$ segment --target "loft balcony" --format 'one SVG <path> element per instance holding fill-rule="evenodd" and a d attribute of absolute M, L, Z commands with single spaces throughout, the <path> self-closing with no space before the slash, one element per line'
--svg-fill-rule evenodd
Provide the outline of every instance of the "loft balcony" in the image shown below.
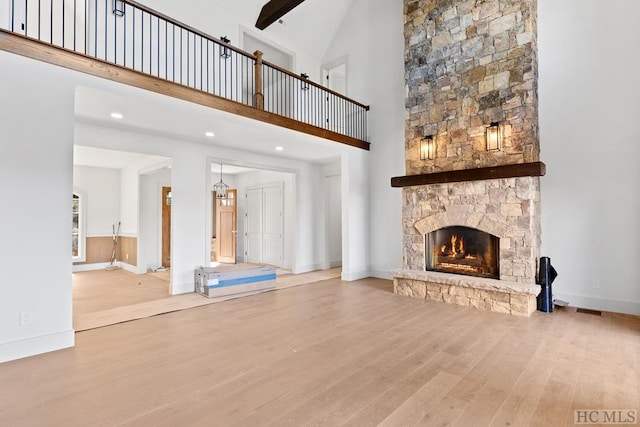
<path fill-rule="evenodd" d="M 263 60 L 261 51 L 250 53 L 233 46 L 224 39 L 218 39 L 179 22 L 136 2 L 124 0 L 0 0 L 0 49 L 10 52 L 228 112 L 367 150 L 369 150 L 367 120 L 369 107 L 322 86 L 302 76 Z"/>

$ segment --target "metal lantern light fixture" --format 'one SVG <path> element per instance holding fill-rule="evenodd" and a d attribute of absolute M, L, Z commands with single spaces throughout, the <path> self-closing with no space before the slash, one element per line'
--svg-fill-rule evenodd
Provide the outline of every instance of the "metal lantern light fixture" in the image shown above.
<path fill-rule="evenodd" d="M 231 51 L 228 47 L 224 46 L 225 47 L 221 47 L 220 54 L 221 57 L 225 59 L 229 58 L 231 55 Z M 222 36 L 220 40 L 225 44 L 229 44 L 230 42 L 230 38 L 229 40 L 226 36 Z"/>
<path fill-rule="evenodd" d="M 431 135 L 425 136 L 420 140 L 420 160 L 435 160 L 436 148 L 435 137 Z"/>
<path fill-rule="evenodd" d="M 123 1 L 121 0 L 112 0 L 112 10 L 114 14 L 115 15 L 121 17 L 125 15 L 125 5 Z"/>
<path fill-rule="evenodd" d="M 301 89 L 303 90 L 307 90 L 309 89 L 309 85 L 307 81 L 309 79 L 309 75 L 306 73 L 301 73 L 301 76 L 304 80 L 301 81 Z"/>
<path fill-rule="evenodd" d="M 486 128 L 486 147 L 487 151 L 497 151 L 501 150 L 503 137 L 502 132 L 502 126 L 497 122 L 493 122 Z"/>
<path fill-rule="evenodd" d="M 217 200 L 218 199 L 226 199 L 228 194 L 229 186 L 225 183 L 223 182 L 222 177 L 222 164 L 220 164 L 220 181 L 216 183 L 213 187 L 213 191 L 215 191 Z"/>

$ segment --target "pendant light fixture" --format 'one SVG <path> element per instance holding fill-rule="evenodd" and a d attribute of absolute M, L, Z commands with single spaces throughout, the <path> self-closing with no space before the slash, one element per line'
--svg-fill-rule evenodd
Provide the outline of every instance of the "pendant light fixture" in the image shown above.
<path fill-rule="evenodd" d="M 213 191 L 215 191 L 217 200 L 218 199 L 226 199 L 228 194 L 229 186 L 225 183 L 223 182 L 222 177 L 222 164 L 220 164 L 220 181 L 216 183 L 213 187 Z"/>

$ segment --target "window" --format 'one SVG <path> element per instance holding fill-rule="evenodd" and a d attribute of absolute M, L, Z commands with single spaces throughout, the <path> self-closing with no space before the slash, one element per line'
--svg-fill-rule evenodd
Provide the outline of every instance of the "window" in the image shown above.
<path fill-rule="evenodd" d="M 84 199 L 82 195 L 74 191 L 72 201 L 72 260 L 75 262 L 81 262 L 85 261 L 85 238 L 83 230 L 83 207 Z"/>

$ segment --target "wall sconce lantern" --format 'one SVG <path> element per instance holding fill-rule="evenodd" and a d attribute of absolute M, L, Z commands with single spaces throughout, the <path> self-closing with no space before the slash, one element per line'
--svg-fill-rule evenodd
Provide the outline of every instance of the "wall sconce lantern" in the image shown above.
<path fill-rule="evenodd" d="M 301 81 L 301 89 L 303 90 L 307 90 L 309 89 L 309 85 L 307 81 L 305 81 L 309 79 L 309 75 L 306 73 L 301 73 L 301 76 L 304 80 Z"/>
<path fill-rule="evenodd" d="M 434 136 L 429 135 L 424 137 L 420 140 L 420 160 L 434 160 L 436 155 L 436 142 Z"/>
<path fill-rule="evenodd" d="M 171 206 L 172 195 L 171 191 L 168 191 L 166 195 L 166 204 L 167 206 Z"/>
<path fill-rule="evenodd" d="M 121 0 L 112 0 L 112 10 L 115 16 L 121 17 L 125 15 L 125 5 L 123 1 Z"/>
<path fill-rule="evenodd" d="M 220 51 L 220 56 L 225 59 L 229 58 L 231 55 L 231 50 L 227 47 L 222 47 Z M 223 42 L 223 43 L 228 44 L 232 41 L 225 36 L 224 36 L 219 39 Z"/>
<path fill-rule="evenodd" d="M 497 122 L 493 122 L 486 128 L 486 147 L 487 151 L 497 151 L 501 150 L 503 137 L 502 132 L 502 126 Z"/>

